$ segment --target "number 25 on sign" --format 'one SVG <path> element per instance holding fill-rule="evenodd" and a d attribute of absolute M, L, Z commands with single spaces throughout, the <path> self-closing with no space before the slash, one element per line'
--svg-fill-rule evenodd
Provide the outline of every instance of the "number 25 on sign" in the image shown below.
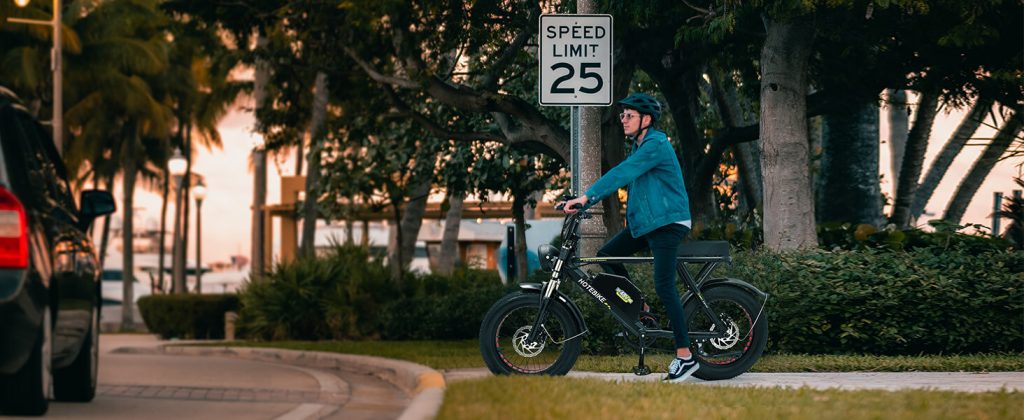
<path fill-rule="evenodd" d="M 539 81 L 538 86 L 540 104 L 546 106 L 579 106 L 583 105 L 606 106 L 612 104 L 611 91 L 612 69 L 612 17 L 608 15 L 571 15 L 547 14 L 540 17 Z"/>

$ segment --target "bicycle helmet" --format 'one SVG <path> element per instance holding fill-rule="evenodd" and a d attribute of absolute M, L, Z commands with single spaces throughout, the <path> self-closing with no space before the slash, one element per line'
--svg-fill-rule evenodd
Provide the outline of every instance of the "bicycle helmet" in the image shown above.
<path fill-rule="evenodd" d="M 661 117 L 662 109 L 660 102 L 649 95 L 642 93 L 634 93 L 617 102 L 625 108 L 634 109 L 640 113 L 650 115 L 653 121 L 651 122 L 655 122 Z"/>

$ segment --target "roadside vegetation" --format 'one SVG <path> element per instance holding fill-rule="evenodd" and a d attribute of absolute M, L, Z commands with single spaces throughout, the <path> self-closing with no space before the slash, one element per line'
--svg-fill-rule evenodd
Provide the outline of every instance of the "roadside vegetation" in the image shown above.
<path fill-rule="evenodd" d="M 793 419 L 816 419 L 841 416 L 845 419 L 953 419 L 974 418 L 997 419 L 1020 419 L 1020 407 L 1024 406 L 1024 394 L 1017 392 L 964 393 L 929 391 L 851 391 L 799 389 L 713 387 L 681 384 L 641 383 L 616 383 L 595 379 L 571 379 L 559 377 L 492 377 L 484 379 L 452 383 L 447 390 L 439 419 L 472 419 L 502 417 L 523 419 L 574 418 L 628 418 L 671 419 L 685 418 L 718 419 L 778 418 Z"/>

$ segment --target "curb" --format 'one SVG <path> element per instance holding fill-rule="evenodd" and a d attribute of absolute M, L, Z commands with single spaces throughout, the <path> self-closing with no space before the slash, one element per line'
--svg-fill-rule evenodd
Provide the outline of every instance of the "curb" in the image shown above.
<path fill-rule="evenodd" d="M 250 360 L 285 364 L 317 369 L 335 369 L 375 376 L 394 385 L 413 399 L 398 419 L 405 420 L 434 419 L 442 406 L 446 383 L 443 375 L 430 367 L 410 362 L 372 356 L 269 348 L 186 346 L 164 344 L 154 348 L 126 347 L 114 350 L 118 353 L 160 353 L 178 355 L 235 357 Z"/>

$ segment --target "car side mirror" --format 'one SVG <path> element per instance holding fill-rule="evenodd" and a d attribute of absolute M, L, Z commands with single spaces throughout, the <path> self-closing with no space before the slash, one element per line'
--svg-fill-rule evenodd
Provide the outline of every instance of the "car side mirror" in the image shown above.
<path fill-rule="evenodd" d="M 80 201 L 80 207 L 81 207 L 79 224 L 83 231 L 87 229 L 97 217 L 99 217 L 110 214 L 116 211 L 116 203 L 111 193 L 107 191 L 95 190 L 86 190 L 81 192 Z"/>

